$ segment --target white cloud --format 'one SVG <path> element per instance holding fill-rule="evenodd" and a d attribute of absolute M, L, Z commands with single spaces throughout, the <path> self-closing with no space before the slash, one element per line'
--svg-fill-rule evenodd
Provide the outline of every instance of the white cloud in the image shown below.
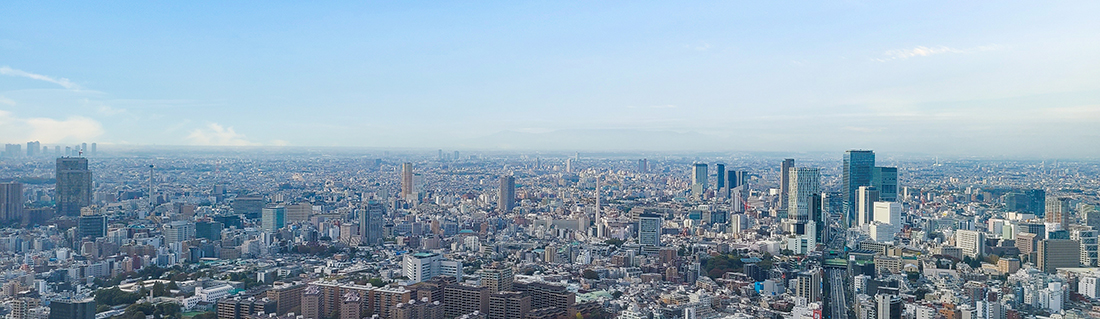
<path fill-rule="evenodd" d="M 3 104 L 11 106 L 15 106 L 16 104 L 16 102 L 15 101 L 2 96 L 0 96 L 0 104 Z"/>
<path fill-rule="evenodd" d="M 908 49 L 889 50 L 883 53 L 884 57 L 874 59 L 875 61 L 884 62 L 892 60 L 907 59 L 915 57 L 921 57 L 949 53 L 969 53 L 973 52 L 994 50 L 998 48 L 996 45 L 989 45 L 985 46 L 981 46 L 969 49 L 958 49 L 945 46 L 930 47 L 922 46 L 918 46 L 914 48 Z"/>
<path fill-rule="evenodd" d="M 10 76 L 21 77 L 53 83 L 61 86 L 67 89 L 74 90 L 82 89 L 80 86 L 65 78 L 56 78 L 44 75 L 32 73 L 16 69 L 11 68 L 7 66 L 0 66 L 0 74 Z"/>
<path fill-rule="evenodd" d="M 245 139 L 245 136 L 236 132 L 232 127 L 225 127 L 216 123 L 210 123 L 204 128 L 193 129 L 186 139 L 193 145 L 228 146 L 242 146 L 259 145 Z"/>
<path fill-rule="evenodd" d="M 103 134 L 104 132 L 101 124 L 97 121 L 89 118 L 77 116 L 71 117 L 61 120 L 50 118 L 22 118 L 14 116 L 9 112 L 0 110 L 0 136 L 4 136 L 4 142 L 11 143 L 20 143 L 28 141 L 39 141 L 43 143 L 75 142 L 90 140 Z"/>

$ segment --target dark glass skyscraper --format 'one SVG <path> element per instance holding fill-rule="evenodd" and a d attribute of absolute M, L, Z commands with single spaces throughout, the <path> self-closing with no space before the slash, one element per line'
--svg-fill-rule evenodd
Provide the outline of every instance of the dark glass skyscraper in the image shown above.
<path fill-rule="evenodd" d="M 500 177 L 498 208 L 501 213 L 509 213 L 515 206 L 515 177 L 506 175 Z"/>
<path fill-rule="evenodd" d="M 875 166 L 875 156 L 873 151 L 869 150 L 850 150 L 845 152 L 843 159 L 843 173 L 844 205 L 844 213 L 847 224 L 850 228 L 856 217 L 856 191 L 861 186 L 871 186 L 873 170 Z"/>
<path fill-rule="evenodd" d="M 381 202 L 373 201 L 369 201 L 366 205 L 366 209 L 359 212 L 360 234 L 364 243 L 368 245 L 380 245 L 383 239 L 383 225 L 384 221 L 385 207 Z"/>
<path fill-rule="evenodd" d="M 80 208 L 90 205 L 92 197 L 92 178 L 87 159 L 82 157 L 64 157 L 56 159 L 56 182 L 55 186 L 56 198 L 56 207 L 59 215 L 76 216 L 80 216 Z"/>
<path fill-rule="evenodd" d="M 724 164 L 718 163 L 720 164 L 716 164 L 716 190 L 720 191 L 722 188 L 726 187 L 726 172 Z"/>
<path fill-rule="evenodd" d="M 781 178 L 780 185 L 780 215 L 785 214 L 788 208 L 789 185 L 790 181 L 789 174 L 789 170 L 794 167 L 794 159 L 784 159 L 781 165 L 781 169 L 780 174 Z"/>

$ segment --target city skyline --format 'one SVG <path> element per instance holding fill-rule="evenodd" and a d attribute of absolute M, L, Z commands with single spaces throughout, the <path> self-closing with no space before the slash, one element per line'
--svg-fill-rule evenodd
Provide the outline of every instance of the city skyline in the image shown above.
<path fill-rule="evenodd" d="M 516 150 L 785 151 L 808 152 L 859 148 L 938 155 L 1013 156 L 1036 158 L 1097 158 L 1100 115 L 1100 62 L 1089 57 L 1100 55 L 1094 2 L 1048 4 L 1010 3 L 995 7 L 941 2 L 928 4 L 743 4 L 739 3 L 637 4 L 623 9 L 611 4 L 564 5 L 520 3 L 426 7 L 379 4 L 267 5 L 260 11 L 245 3 L 203 7 L 144 5 L 122 7 L 42 6 L 9 2 L 3 8 L 20 13 L 0 24 L 0 144 L 40 140 L 45 146 L 95 140 L 104 145 L 190 145 L 315 146 Z"/>

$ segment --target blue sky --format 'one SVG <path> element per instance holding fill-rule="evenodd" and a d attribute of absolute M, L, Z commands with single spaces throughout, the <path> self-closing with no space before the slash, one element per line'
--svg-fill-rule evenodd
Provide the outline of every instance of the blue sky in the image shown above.
<path fill-rule="evenodd" d="M 39 140 L 46 144 L 96 141 L 102 144 L 349 146 L 430 148 L 832 151 L 855 148 L 940 154 L 1058 157 L 1100 157 L 1100 25 L 1098 2 L 858 2 L 854 1 L 772 2 L 521 2 L 435 3 L 340 2 L 126 3 L 53 4 L 4 1 L 0 23 L 0 143 Z"/>

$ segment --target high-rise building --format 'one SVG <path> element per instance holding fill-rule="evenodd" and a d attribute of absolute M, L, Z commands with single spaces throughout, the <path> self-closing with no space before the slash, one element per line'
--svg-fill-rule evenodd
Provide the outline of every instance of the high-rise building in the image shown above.
<path fill-rule="evenodd" d="M 221 240 L 221 233 L 224 227 L 223 223 L 216 221 L 200 221 L 195 223 L 195 228 L 196 238 L 203 238 L 211 240 Z"/>
<path fill-rule="evenodd" d="M 413 164 L 408 162 L 402 164 L 401 168 L 402 170 L 402 186 L 401 197 L 404 199 L 410 198 L 408 197 L 415 193 L 414 181 Z"/>
<path fill-rule="evenodd" d="M 707 187 L 708 180 L 707 163 L 693 163 L 692 178 L 692 184 L 691 189 L 693 198 L 697 199 L 702 199 Z"/>
<path fill-rule="evenodd" d="M 357 293 L 353 291 L 347 291 L 341 298 L 340 314 L 339 319 L 362 319 L 361 311 L 364 307 L 362 306 L 363 302 L 362 297 Z"/>
<path fill-rule="evenodd" d="M 902 319 L 902 308 L 903 308 L 901 299 L 897 296 L 890 294 L 884 294 L 875 294 L 875 300 L 877 319 Z"/>
<path fill-rule="evenodd" d="M 896 202 L 878 201 L 873 204 L 873 220 L 897 226 L 901 226 L 901 217 L 902 205 Z"/>
<path fill-rule="evenodd" d="M 1068 229 L 1069 221 L 1069 217 L 1071 213 L 1071 207 L 1070 198 L 1064 197 L 1051 197 L 1046 199 L 1045 222 L 1050 223 L 1059 224 L 1061 228 L 1059 229 Z"/>
<path fill-rule="evenodd" d="M 476 311 L 484 314 L 488 312 L 490 294 L 487 287 L 478 287 L 462 284 L 452 284 L 444 287 L 444 318 L 455 318 L 463 315 L 470 314 Z"/>
<path fill-rule="evenodd" d="M 373 201 L 369 201 L 364 209 L 359 212 L 359 220 L 360 234 L 362 237 L 362 242 L 367 245 L 381 245 L 384 238 L 383 230 L 384 216 L 386 211 L 385 206 L 381 202 Z"/>
<path fill-rule="evenodd" d="M 92 177 L 91 172 L 88 168 L 88 162 L 86 158 L 78 157 L 63 157 L 56 160 L 56 169 L 55 173 L 56 181 L 55 187 L 57 208 L 58 215 L 69 216 L 76 216 L 80 215 L 80 209 L 91 204 L 92 194 Z"/>
<path fill-rule="evenodd" d="M 304 202 L 290 205 L 286 205 L 286 223 L 304 222 L 308 221 L 313 209 L 312 203 Z"/>
<path fill-rule="evenodd" d="M 1086 267 L 1093 267 L 1097 265 L 1098 255 L 1098 242 L 1097 233 L 1095 229 L 1089 226 L 1072 225 L 1074 226 L 1070 226 L 1070 239 L 1076 241 L 1080 244 L 1080 250 L 1081 256 L 1080 263 Z"/>
<path fill-rule="evenodd" d="M 892 202 L 897 200 L 898 195 L 897 172 L 897 167 L 874 167 L 872 173 L 872 186 L 878 190 L 879 194 L 879 200 Z"/>
<path fill-rule="evenodd" d="M 27 142 L 27 146 L 26 155 L 29 157 L 37 156 L 40 152 L 41 148 L 40 142 L 36 141 L 32 141 L 34 142 Z"/>
<path fill-rule="evenodd" d="M 24 206 L 23 188 L 21 183 L 17 182 L 10 182 L 8 183 L 0 183 L 0 219 L 6 221 L 17 220 L 21 220 L 23 216 Z"/>
<path fill-rule="evenodd" d="M 985 233 L 979 231 L 963 230 L 959 230 L 955 232 L 955 238 L 956 244 L 954 245 L 961 250 L 963 254 L 972 258 L 979 258 L 984 256 L 985 246 Z"/>
<path fill-rule="evenodd" d="M 497 263 L 496 263 L 480 270 L 481 278 L 481 285 L 489 288 L 490 293 L 494 293 L 513 290 L 513 284 L 514 276 L 512 267 Z"/>
<path fill-rule="evenodd" d="M 246 219 L 252 219 L 261 218 L 262 210 L 267 203 L 262 195 L 246 195 L 244 196 L 238 196 L 233 200 L 232 207 L 234 213 L 243 215 Z"/>
<path fill-rule="evenodd" d="M 715 190 L 719 191 L 726 187 L 726 172 L 725 165 L 721 163 L 716 164 L 716 185 Z"/>
<path fill-rule="evenodd" d="M 820 198 L 821 191 L 820 176 L 819 169 L 813 168 L 800 167 L 789 169 L 788 176 L 790 184 L 788 186 L 788 203 L 787 218 L 799 221 L 807 221 L 813 219 L 818 219 L 814 215 L 814 198 Z"/>
<path fill-rule="evenodd" d="M 816 302 L 821 300 L 822 284 L 821 269 L 812 269 L 797 274 L 797 285 L 795 291 L 797 297 L 805 298 L 809 302 Z"/>
<path fill-rule="evenodd" d="M 97 143 L 91 143 L 91 146 L 89 152 L 90 155 L 93 156 L 97 155 Z"/>
<path fill-rule="evenodd" d="M 93 240 L 100 237 L 106 236 L 107 232 L 107 220 L 106 216 L 100 215 L 85 215 L 79 217 L 77 231 L 80 239 L 90 238 Z"/>
<path fill-rule="evenodd" d="M 747 171 L 743 171 L 729 170 L 726 175 L 727 175 L 727 182 L 730 189 L 736 188 L 746 184 Z"/>
<path fill-rule="evenodd" d="M 168 223 L 163 226 L 163 232 L 166 242 L 173 243 L 186 241 L 194 238 L 196 232 L 196 228 L 194 223 L 187 221 L 174 221 Z"/>
<path fill-rule="evenodd" d="M 1080 244 L 1075 241 L 1067 239 L 1045 239 L 1039 241 L 1037 247 L 1037 267 L 1042 271 L 1049 273 L 1055 273 L 1058 268 L 1072 268 L 1079 267 L 1080 257 Z"/>
<path fill-rule="evenodd" d="M 436 253 L 431 253 L 423 252 L 407 254 L 403 257 L 403 275 L 409 278 L 411 283 L 422 282 L 439 275 L 454 277 L 461 282 L 463 273 L 461 261 L 448 260 Z"/>
<path fill-rule="evenodd" d="M 301 309 L 302 303 L 302 296 L 307 286 L 301 283 L 279 283 L 270 288 L 266 293 L 267 298 L 275 301 L 277 306 L 277 314 L 285 314 L 294 309 Z"/>
<path fill-rule="evenodd" d="M 842 176 L 844 195 L 844 212 L 845 220 L 849 226 L 859 225 L 856 219 L 858 216 L 856 210 L 857 191 L 860 186 L 871 186 L 872 170 L 875 165 L 875 155 L 873 151 L 867 150 L 850 150 L 845 152 L 843 159 Z"/>
<path fill-rule="evenodd" d="M 510 213 L 515 206 L 515 178 L 510 175 L 500 176 L 499 184 L 500 182 L 499 189 L 498 210 L 502 213 Z"/>
<path fill-rule="evenodd" d="M 5 149 L 3 155 L 5 157 L 19 157 L 23 156 L 22 151 L 22 145 L 18 144 L 5 144 Z"/>
<path fill-rule="evenodd" d="M 531 295 L 519 292 L 499 292 L 490 294 L 489 305 L 489 311 L 487 315 L 487 319 L 504 319 L 523 318 L 531 311 L 532 297 Z"/>
<path fill-rule="evenodd" d="M 313 285 L 306 287 L 302 294 L 301 307 L 302 316 L 306 319 L 322 319 L 321 302 L 321 297 L 322 295 L 321 290 L 318 286 Z"/>
<path fill-rule="evenodd" d="M 50 311 L 48 319 L 95 319 L 97 302 L 92 298 L 82 299 L 67 299 L 59 299 L 51 300 L 49 305 Z"/>
<path fill-rule="evenodd" d="M 857 191 L 857 196 L 856 213 L 858 217 L 857 224 L 859 226 L 865 225 L 871 223 L 874 219 L 873 213 L 874 207 L 874 203 L 879 201 L 879 193 L 876 188 L 868 186 L 860 186 Z"/>
<path fill-rule="evenodd" d="M 661 246 L 660 240 L 661 230 L 661 224 L 663 219 L 660 215 L 644 213 L 639 216 L 639 244 L 646 246 Z"/>
<path fill-rule="evenodd" d="M 281 205 L 275 205 L 277 206 L 266 207 L 262 209 L 262 218 L 261 225 L 263 230 L 269 232 L 274 232 L 286 226 L 286 207 Z"/>
<path fill-rule="evenodd" d="M 648 160 L 646 159 L 640 159 L 638 160 L 637 169 L 638 173 L 640 173 L 644 174 L 649 172 L 648 165 Z"/>
<path fill-rule="evenodd" d="M 790 178 L 789 173 L 790 169 L 794 167 L 794 159 L 784 159 L 781 165 L 780 178 L 781 176 L 780 185 L 780 204 L 779 210 L 781 215 L 785 213 L 788 209 Z"/>

